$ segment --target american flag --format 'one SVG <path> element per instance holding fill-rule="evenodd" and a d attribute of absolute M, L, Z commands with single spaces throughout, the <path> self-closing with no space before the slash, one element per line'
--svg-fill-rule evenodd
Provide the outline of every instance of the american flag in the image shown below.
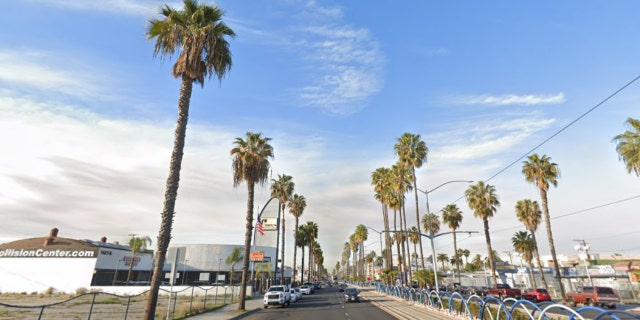
<path fill-rule="evenodd" d="M 261 234 L 263 237 L 264 235 L 263 225 L 259 219 L 258 219 L 256 224 L 256 228 L 257 232 Z"/>

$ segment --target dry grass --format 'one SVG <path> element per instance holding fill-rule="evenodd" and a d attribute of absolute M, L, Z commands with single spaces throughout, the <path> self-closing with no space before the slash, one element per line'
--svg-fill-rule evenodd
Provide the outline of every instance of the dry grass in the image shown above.
<path fill-rule="evenodd" d="M 128 319 L 140 319 L 143 315 L 147 299 L 147 295 L 125 297 L 96 292 L 79 296 L 60 294 L 41 294 L 37 295 L 29 294 L 0 294 L 0 320 L 37 319 L 42 310 L 42 319 L 87 319 L 90 313 L 91 318 L 109 320 L 124 319 L 126 314 Z M 183 319 L 189 316 L 213 310 L 223 306 L 224 297 L 220 296 L 216 299 L 212 296 L 207 297 L 205 307 L 205 300 L 203 296 L 178 296 L 177 301 L 174 296 L 171 300 L 171 313 L 174 319 Z M 166 317 L 169 299 L 168 295 L 160 295 L 156 309 L 156 317 L 161 320 Z M 230 296 L 226 296 L 226 303 L 230 302 Z"/>

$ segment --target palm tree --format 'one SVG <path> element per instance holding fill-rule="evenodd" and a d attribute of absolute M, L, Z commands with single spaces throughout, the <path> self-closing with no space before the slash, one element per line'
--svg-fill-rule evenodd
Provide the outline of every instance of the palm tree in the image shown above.
<path fill-rule="evenodd" d="M 163 267 L 170 240 L 180 176 L 192 88 L 194 82 L 203 85 L 205 77 L 210 79 L 214 76 L 221 80 L 231 68 L 232 62 L 231 54 L 226 37 L 234 37 L 235 33 L 220 20 L 225 13 L 216 6 L 199 4 L 196 0 L 184 0 L 184 11 L 179 11 L 166 5 L 161 12 L 165 19 L 152 19 L 146 33 L 149 39 L 156 39 L 153 56 L 170 57 L 177 53 L 178 57 L 171 72 L 175 78 L 181 78 L 181 85 L 178 103 L 178 113 L 169 173 L 166 185 L 161 223 L 157 243 L 156 260 L 143 320 L 154 319 L 160 283 L 164 277 Z"/>
<path fill-rule="evenodd" d="M 281 217 L 282 227 L 281 232 L 282 236 L 281 245 L 281 267 L 280 284 L 284 284 L 284 277 L 285 249 L 285 234 L 286 236 L 285 227 L 285 209 L 287 204 L 291 199 L 294 189 L 294 183 L 291 176 L 283 174 L 278 175 L 278 179 L 273 179 L 271 187 L 271 197 L 278 198 L 281 211 Z"/>
<path fill-rule="evenodd" d="M 483 181 L 479 181 L 477 184 L 469 186 L 469 187 L 465 192 L 466 199 L 469 207 L 474 212 L 474 216 L 482 219 L 483 223 L 486 243 L 493 282 L 493 284 L 497 284 L 495 272 L 493 253 L 490 236 L 488 219 L 492 217 L 495 214 L 500 203 L 496 194 L 495 187 L 484 183 Z"/>
<path fill-rule="evenodd" d="M 385 269 L 392 269 L 391 242 L 392 240 L 389 232 L 390 228 L 388 213 L 392 191 L 390 183 L 391 177 L 391 169 L 382 167 L 380 167 L 371 173 L 372 184 L 374 187 L 374 198 L 381 203 L 385 237 L 385 248 L 383 251 L 383 256 L 385 260 Z"/>
<path fill-rule="evenodd" d="M 437 234 L 440 230 L 440 222 L 439 218 L 436 214 L 432 213 L 428 213 L 423 216 L 422 221 L 423 226 L 426 232 L 431 236 L 433 236 Z"/>
<path fill-rule="evenodd" d="M 421 136 L 418 134 L 404 133 L 398 140 L 398 141 L 394 147 L 396 153 L 399 157 L 400 162 L 406 167 L 410 168 L 410 171 L 413 185 L 416 211 L 416 220 L 418 231 L 421 234 L 420 225 L 420 220 L 417 188 L 417 183 L 415 169 L 421 167 L 427 158 L 428 149 L 425 142 L 421 140 Z M 420 245 L 421 267 L 424 268 L 424 262 L 422 240 L 420 239 Z"/>
<path fill-rule="evenodd" d="M 471 253 L 470 252 L 468 249 L 464 249 L 462 250 L 463 254 L 464 258 L 465 256 L 465 265 L 468 264 L 468 259 Z"/>
<path fill-rule="evenodd" d="M 533 262 L 532 264 L 533 257 L 533 253 L 535 250 L 533 239 L 530 233 L 526 231 L 519 231 L 514 233 L 513 237 L 511 239 L 513 246 L 516 252 L 520 253 L 527 263 L 529 267 L 529 274 L 533 288 L 538 288 L 533 273 Z"/>
<path fill-rule="evenodd" d="M 296 234 L 298 230 L 299 224 L 299 218 L 303 213 L 306 206 L 306 200 L 304 196 L 296 194 L 294 194 L 289 203 L 289 212 L 295 217 L 294 240 L 294 246 L 293 269 L 293 274 L 292 281 L 295 281 L 296 277 L 296 266 L 297 250 L 298 244 L 297 242 L 298 238 Z"/>
<path fill-rule="evenodd" d="M 621 134 L 614 136 L 614 142 L 617 142 L 616 150 L 619 156 L 619 159 L 623 161 L 629 173 L 634 172 L 640 178 L 640 120 L 631 118 L 627 118 L 626 122 L 634 131 L 628 130 Z"/>
<path fill-rule="evenodd" d="M 313 255 L 315 247 L 314 246 L 318 237 L 318 224 L 312 221 L 308 221 L 306 225 L 307 230 L 308 234 L 308 240 L 307 242 L 309 254 L 309 266 L 308 281 L 310 281 L 311 277 L 312 270 L 311 265 Z"/>
<path fill-rule="evenodd" d="M 265 289 L 265 285 L 266 281 L 265 277 L 269 277 L 269 278 L 273 276 L 273 272 L 271 264 L 268 262 L 260 262 L 262 263 L 257 263 L 255 266 L 255 278 L 261 278 L 260 292 L 261 292 Z"/>
<path fill-rule="evenodd" d="M 443 273 L 445 270 L 445 263 L 449 261 L 449 256 L 445 253 L 439 253 L 437 256 L 437 261 L 442 263 L 442 267 Z"/>
<path fill-rule="evenodd" d="M 557 180 L 560 176 L 560 172 L 557 164 L 551 162 L 551 158 L 545 155 L 541 157 L 536 154 L 528 156 L 528 160 L 523 162 L 522 172 L 525 176 L 526 181 L 537 186 L 540 192 L 545 223 L 549 245 L 554 265 L 556 279 L 559 285 L 561 296 L 563 302 L 567 301 L 566 295 L 560 272 L 560 266 L 558 262 L 552 233 L 549 210 L 548 206 L 547 193 L 550 184 L 557 186 Z"/>
<path fill-rule="evenodd" d="M 136 253 L 142 251 L 146 250 L 149 245 L 153 244 L 151 238 L 147 236 L 139 237 L 133 236 L 129 241 L 129 246 L 131 250 L 131 261 L 129 261 L 129 268 L 127 276 L 127 283 L 128 285 L 132 275 L 132 270 L 134 265 L 134 261 Z"/>
<path fill-rule="evenodd" d="M 415 260 L 416 262 L 416 268 L 418 264 L 417 261 L 418 256 L 417 249 L 417 245 L 420 241 L 421 237 L 420 232 L 419 232 L 417 227 L 416 226 L 412 226 L 409 230 L 408 236 L 411 243 L 413 244 L 414 248 L 414 253 L 416 256 Z"/>
<path fill-rule="evenodd" d="M 260 133 L 247 132 L 246 140 L 237 137 L 234 142 L 234 146 L 230 152 L 233 159 L 232 163 L 233 173 L 233 185 L 235 189 L 242 182 L 246 182 L 248 190 L 247 211 L 246 215 L 245 240 L 243 258 L 243 265 L 238 310 L 245 310 L 246 286 L 249 274 L 249 262 L 253 224 L 254 192 L 256 184 L 264 185 L 268 180 L 270 165 L 269 159 L 274 155 L 272 146 L 269 144 L 270 138 L 262 137 Z"/>
<path fill-rule="evenodd" d="M 225 263 L 231 266 L 230 279 L 230 285 L 233 285 L 234 274 L 235 268 L 235 264 L 243 259 L 242 251 L 242 247 L 235 247 L 234 249 L 233 247 L 231 254 L 226 258 Z"/>
<path fill-rule="evenodd" d="M 463 219 L 462 212 L 455 204 L 450 204 L 441 210 L 443 222 L 445 224 L 453 231 L 453 237 L 454 251 L 458 256 L 457 241 L 456 234 L 456 230 L 459 229 L 461 223 Z M 461 283 L 460 266 L 460 259 L 456 259 L 456 266 L 458 274 L 458 283 Z"/>
<path fill-rule="evenodd" d="M 364 242 L 368 240 L 368 230 L 364 225 L 360 224 L 355 228 L 356 239 L 360 247 L 359 252 L 360 250 L 360 260 L 364 260 L 365 256 L 364 251 Z M 362 275 L 364 275 L 364 264 L 361 268 Z"/>
<path fill-rule="evenodd" d="M 309 233 L 309 229 L 307 225 L 302 225 L 298 227 L 295 235 L 296 239 L 295 240 L 297 246 L 301 248 L 302 253 L 301 260 L 301 272 L 300 276 L 301 282 L 304 282 L 304 277 L 305 255 L 305 246 L 309 245 L 309 240 L 310 236 Z"/>
<path fill-rule="evenodd" d="M 545 289 L 549 289 L 544 275 L 543 268 L 539 252 L 535 233 L 542 219 L 542 214 L 537 202 L 529 199 L 524 199 L 517 202 L 515 208 L 518 219 L 522 222 L 531 235 L 535 253 L 540 272 L 540 275 Z"/>

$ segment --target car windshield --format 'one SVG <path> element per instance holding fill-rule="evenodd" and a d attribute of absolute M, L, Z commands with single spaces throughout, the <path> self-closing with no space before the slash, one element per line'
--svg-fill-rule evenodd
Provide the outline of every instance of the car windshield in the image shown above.
<path fill-rule="evenodd" d="M 543 293 L 544 294 L 548 293 L 546 289 L 537 289 L 538 294 L 539 293 Z"/>
<path fill-rule="evenodd" d="M 272 287 L 267 291 L 272 292 L 282 292 L 284 291 L 283 288 L 284 287 Z"/>
<path fill-rule="evenodd" d="M 597 290 L 598 293 L 603 294 L 609 294 L 613 295 L 614 293 L 612 288 L 600 287 L 598 287 Z"/>
<path fill-rule="evenodd" d="M 353 288 L 347 288 L 345 291 L 346 294 L 357 294 L 357 289 Z"/>

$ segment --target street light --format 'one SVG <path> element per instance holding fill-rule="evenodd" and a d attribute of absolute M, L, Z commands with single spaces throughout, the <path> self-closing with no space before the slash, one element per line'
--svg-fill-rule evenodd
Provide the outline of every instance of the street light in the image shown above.
<path fill-rule="evenodd" d="M 383 250 L 382 245 L 382 240 L 381 236 L 383 232 L 377 230 L 367 226 L 363 226 L 366 228 L 373 231 L 374 232 L 378 234 L 379 234 L 380 252 L 380 256 L 382 257 Z M 384 257 L 383 258 L 384 260 Z"/>
<path fill-rule="evenodd" d="M 434 274 L 434 283 L 437 291 L 439 291 L 437 276 L 437 264 L 435 260 L 436 258 L 436 254 L 433 239 L 444 235 L 458 233 L 467 233 L 470 235 L 473 233 L 479 233 L 476 231 L 451 231 L 437 234 L 433 235 L 429 235 L 421 233 L 409 231 L 393 231 L 391 230 L 387 232 L 393 232 L 413 234 L 418 234 L 421 236 L 429 238 L 431 246 L 433 258 L 432 259 L 432 267 Z"/>
<path fill-rule="evenodd" d="M 439 236 L 451 233 L 456 233 L 456 231 L 452 232 L 448 232 L 430 236 L 430 235 L 421 234 L 421 236 L 425 236 L 430 239 L 430 243 L 431 245 L 433 258 L 432 265 L 433 266 L 436 290 L 439 290 L 437 279 L 437 263 L 435 263 L 436 256 L 434 244 L 433 239 Z M 427 214 L 431 213 L 430 212 L 428 194 L 447 184 L 459 182 L 473 183 L 473 180 L 452 180 L 443 183 L 434 188 L 430 190 L 426 191 L 417 188 L 415 189 L 419 191 L 425 195 L 426 201 Z M 463 233 L 467 233 L 471 234 L 472 232 L 459 232 Z M 421 264 L 424 266 L 424 259 Z M 476 231 L 472 233 L 477 233 Z"/>

